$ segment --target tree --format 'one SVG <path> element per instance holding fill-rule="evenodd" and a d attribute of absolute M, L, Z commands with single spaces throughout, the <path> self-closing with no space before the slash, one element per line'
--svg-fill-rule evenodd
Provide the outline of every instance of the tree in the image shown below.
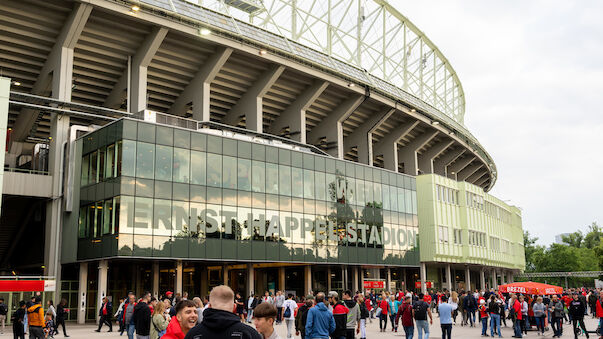
<path fill-rule="evenodd" d="M 562 236 L 562 242 L 566 244 L 571 247 L 579 248 L 582 246 L 584 237 L 583 233 L 581 231 L 577 231 L 565 236 Z"/>
<path fill-rule="evenodd" d="M 600 246 L 603 240 L 603 229 L 595 222 L 593 222 L 589 227 L 589 229 L 587 233 L 584 237 L 583 244 L 586 248 L 592 249 L 597 247 Z"/>
<path fill-rule="evenodd" d="M 539 271 L 536 263 L 538 258 L 543 256 L 544 248 L 545 247 L 536 245 L 537 237 L 531 237 L 529 231 L 524 231 L 524 245 L 526 268 L 526 272 L 535 272 Z"/>

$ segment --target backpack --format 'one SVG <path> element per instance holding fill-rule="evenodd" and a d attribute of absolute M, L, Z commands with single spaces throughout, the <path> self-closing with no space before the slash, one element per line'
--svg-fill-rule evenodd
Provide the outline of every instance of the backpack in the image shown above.
<path fill-rule="evenodd" d="M 284 312 L 284 318 L 290 318 L 291 315 L 291 311 L 289 306 L 287 306 L 285 311 Z"/>

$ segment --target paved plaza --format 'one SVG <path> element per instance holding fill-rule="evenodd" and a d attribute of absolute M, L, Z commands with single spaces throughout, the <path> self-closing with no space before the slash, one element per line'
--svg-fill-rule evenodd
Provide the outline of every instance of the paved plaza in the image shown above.
<path fill-rule="evenodd" d="M 114 325 L 114 332 L 106 334 L 107 328 L 104 326 L 101 333 L 94 332 L 95 324 L 78 325 L 74 324 L 67 324 L 67 331 L 71 338 L 76 339 L 108 338 L 127 338 L 126 334 L 120 337 L 118 332 L 115 331 L 118 327 Z M 403 331 L 396 333 L 391 332 L 390 324 L 388 324 L 388 331 L 380 334 L 378 320 L 373 320 L 373 322 L 368 324 L 367 329 L 367 338 L 405 338 Z M 466 339 L 477 338 L 481 338 L 481 328 L 462 327 L 459 325 L 455 325 L 452 331 L 452 337 Z M 434 314 L 434 323 L 431 327 L 430 338 L 441 338 L 441 333 L 438 316 Z M 589 315 L 585 320 L 587 330 L 595 330 L 598 323 L 598 319 L 591 319 Z M 278 333 L 282 339 L 286 339 L 286 327 L 284 323 L 276 326 Z M 507 338 L 511 338 L 513 334 L 511 328 L 503 326 L 502 333 L 503 337 Z M 571 331 L 571 325 L 564 325 L 564 333 L 563 337 L 572 338 Z M 0 338 L 12 338 L 11 327 L 7 327 L 5 333 Z M 527 338 L 539 338 L 540 336 L 534 331 L 528 333 Z M 552 337 L 552 331 L 545 332 L 545 337 Z M 62 333 L 54 337 L 58 339 L 63 337 Z M 418 338 L 415 329 L 415 334 L 414 338 Z M 594 334 L 590 338 L 597 338 Z M 585 336 L 580 336 L 580 338 L 585 338 Z"/>

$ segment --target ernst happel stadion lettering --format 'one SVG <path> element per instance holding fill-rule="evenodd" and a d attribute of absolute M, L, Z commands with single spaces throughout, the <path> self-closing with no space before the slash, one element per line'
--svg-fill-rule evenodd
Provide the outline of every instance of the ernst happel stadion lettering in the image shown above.
<path fill-rule="evenodd" d="M 290 145 L 273 146 L 265 140 L 209 130 L 192 131 L 127 119 L 123 119 L 78 139 L 77 157 L 81 160 L 79 203 L 77 256 L 79 260 L 106 257 L 157 257 L 219 260 L 353 263 L 370 264 L 419 265 L 416 184 L 414 177 L 316 154 Z"/>

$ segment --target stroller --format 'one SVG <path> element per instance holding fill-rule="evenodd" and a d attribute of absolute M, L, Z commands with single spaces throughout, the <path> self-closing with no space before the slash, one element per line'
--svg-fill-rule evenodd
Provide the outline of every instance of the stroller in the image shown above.
<path fill-rule="evenodd" d="M 54 339 L 55 327 L 55 323 L 51 316 L 49 318 L 47 315 L 46 323 L 44 329 L 44 331 L 45 339 L 51 338 L 49 339 Z"/>

